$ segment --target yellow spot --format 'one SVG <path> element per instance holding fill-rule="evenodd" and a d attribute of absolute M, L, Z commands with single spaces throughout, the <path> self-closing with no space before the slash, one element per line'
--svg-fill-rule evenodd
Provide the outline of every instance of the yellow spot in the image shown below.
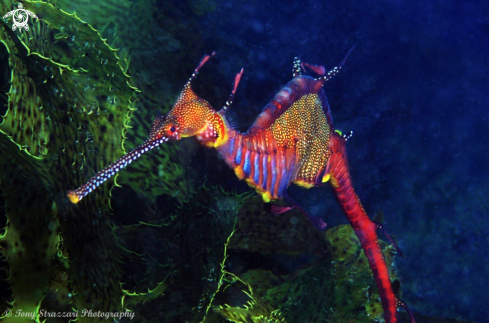
<path fill-rule="evenodd" d="M 238 165 L 234 170 L 236 175 L 239 179 L 240 180 L 244 179 L 245 178 L 245 174 L 241 166 Z"/>
<path fill-rule="evenodd" d="M 328 124 L 323 110 L 322 103 L 317 94 L 306 94 L 299 99 L 280 116 L 267 130 L 279 148 L 283 148 L 293 154 L 298 158 L 298 168 L 296 177 L 298 185 L 308 188 L 312 187 L 318 173 L 324 168 L 331 153 L 328 147 L 331 130 Z"/>
<path fill-rule="evenodd" d="M 337 188 L 339 187 L 339 184 L 336 178 L 332 177 L 330 177 L 330 183 L 332 187 Z"/>
<path fill-rule="evenodd" d="M 77 204 L 79 202 L 79 198 L 78 197 L 75 193 L 74 191 L 68 191 L 67 195 L 70 200 L 73 204 Z"/>
<path fill-rule="evenodd" d="M 262 193 L 262 198 L 265 203 L 266 203 L 270 202 L 271 198 L 271 193 L 267 191 L 266 191 Z"/>
<path fill-rule="evenodd" d="M 325 183 L 329 181 L 331 176 L 329 173 L 327 175 L 326 173 L 322 179 L 322 183 Z"/>
<path fill-rule="evenodd" d="M 251 188 L 255 188 L 257 186 L 253 181 L 252 179 L 248 178 L 245 179 L 246 182 Z"/>
<path fill-rule="evenodd" d="M 229 137 L 228 134 L 228 130 L 221 118 L 219 125 L 218 131 L 218 137 L 215 142 L 214 145 L 215 149 L 216 148 L 224 144 L 228 141 Z"/>
<path fill-rule="evenodd" d="M 315 187 L 314 186 L 314 184 L 303 180 L 297 180 L 293 182 L 295 184 L 302 187 L 310 189 L 309 188 Z"/>

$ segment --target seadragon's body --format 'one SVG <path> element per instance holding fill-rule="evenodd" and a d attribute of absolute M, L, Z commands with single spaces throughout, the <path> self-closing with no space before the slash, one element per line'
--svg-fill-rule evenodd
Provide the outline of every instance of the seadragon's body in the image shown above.
<path fill-rule="evenodd" d="M 381 297 L 386 322 L 391 323 L 397 322 L 396 312 L 398 306 L 408 307 L 395 297 L 389 276 L 388 270 L 379 245 L 376 231 L 379 225 L 371 220 L 362 206 L 352 186 L 346 154 L 346 138 L 334 130 L 329 106 L 322 85 L 340 70 L 346 59 L 338 66 L 326 74 L 322 66 L 315 66 L 302 63 L 296 58 L 293 69 L 293 78 L 267 105 L 246 133 L 242 133 L 231 127 L 226 116 L 226 112 L 231 104 L 243 70 L 236 75 L 233 90 L 224 107 L 218 112 L 206 101 L 197 96 L 191 87 L 191 82 L 196 76 L 199 70 L 212 56 L 206 55 L 197 67 L 171 110 L 166 116 L 158 115 L 152 126 L 150 135 L 148 140 L 97 174 L 88 182 L 75 191 L 69 191 L 68 196 L 73 203 L 79 202 L 82 198 L 141 155 L 151 149 L 167 141 L 193 136 L 205 146 L 216 148 L 229 167 L 233 169 L 239 179 L 243 179 L 260 194 L 265 202 L 283 199 L 292 207 L 300 209 L 318 229 L 323 229 L 327 226 L 321 219 L 308 215 L 287 193 L 287 189 L 292 183 L 308 188 L 329 182 L 338 201 L 358 237 L 370 264 Z M 317 78 L 301 75 L 301 71 L 305 66 L 322 76 Z M 413 323 L 415 317 L 409 312 Z"/>

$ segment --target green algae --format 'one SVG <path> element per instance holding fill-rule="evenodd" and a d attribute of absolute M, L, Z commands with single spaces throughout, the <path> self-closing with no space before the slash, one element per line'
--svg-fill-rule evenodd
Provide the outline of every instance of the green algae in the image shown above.
<path fill-rule="evenodd" d="M 145 200 L 149 203 L 153 203 L 157 197 L 166 194 L 171 196 L 182 203 L 188 196 L 191 189 L 190 184 L 188 179 L 190 175 L 183 165 L 187 163 L 183 158 L 182 149 L 179 145 L 171 143 L 161 146 L 149 154 L 143 154 L 136 163 L 131 164 L 126 171 L 119 173 L 118 184 L 126 184 L 130 186 L 139 197 Z M 130 124 L 130 126 L 125 143 L 125 148 L 129 151 L 145 141 L 149 132 L 151 124 L 148 120 L 152 120 L 154 117 L 148 109 L 139 109 L 135 112 Z"/>
<path fill-rule="evenodd" d="M 13 299 L 8 298 L 9 306 L 14 313 L 18 310 L 35 314 L 47 290 L 52 273 L 55 269 L 58 237 L 59 230 L 56 204 L 49 197 L 49 193 L 44 189 L 35 171 L 34 165 L 23 162 L 24 157 L 21 151 L 10 141 L 0 136 L 0 151 L 5 152 L 14 149 L 14 153 L 10 155 L 11 160 L 0 159 L 0 168 L 10 174 L 20 173 L 25 176 L 2 176 L 0 183 L 5 201 L 5 206 L 8 222 L 4 233 L 0 237 L 0 250 L 6 258 L 8 265 L 8 281 Z M 3 318 L 4 322 L 21 322 L 19 317 Z M 2 314 L 7 309 L 6 304 L 2 304 Z M 19 162 L 12 164 L 12 160 Z"/>
<path fill-rule="evenodd" d="M 140 223 L 118 229 L 118 236 L 124 239 L 124 246 L 138 253 L 150 262 L 152 270 L 148 270 L 145 275 L 140 277 L 138 284 L 133 287 L 137 291 L 144 290 L 151 280 L 166 277 L 165 283 L 166 287 L 164 294 L 154 301 L 143 304 L 139 304 L 131 309 L 138 313 L 134 320 L 138 322 L 153 321 L 178 322 L 182 321 L 195 322 L 202 322 L 207 316 L 213 314 L 212 305 L 216 294 L 220 287 L 223 275 L 222 266 L 226 258 L 226 246 L 234 231 L 237 214 L 249 194 L 241 195 L 226 192 L 219 188 L 204 186 L 196 190 L 174 213 L 158 221 L 151 223 Z M 146 234 L 147 240 L 141 241 L 139 236 L 131 236 L 132 231 Z M 135 282 L 127 282 L 127 286 L 131 286 Z M 152 252 L 154 246 L 158 252 Z M 146 271 L 143 266 L 140 270 Z"/>
<path fill-rule="evenodd" d="M 362 322 L 383 321 L 383 310 L 379 294 L 366 257 L 352 228 L 348 225 L 344 225 L 327 231 L 326 238 L 331 247 L 330 248 L 333 260 L 334 283 L 335 281 L 334 292 L 335 296 L 331 314 L 329 318 L 330 322 L 344 322 L 350 320 L 353 322 Z M 391 245 L 387 245 L 385 242 L 379 241 L 387 265 L 389 269 L 391 279 L 396 279 L 395 273 L 393 269 L 393 258 L 395 254 L 395 248 Z"/>
<path fill-rule="evenodd" d="M 254 291 L 250 284 L 231 273 L 227 272 L 223 278 L 224 283 L 222 285 L 217 296 L 219 300 L 215 306 L 214 311 L 229 321 L 233 322 L 274 323 L 287 323 L 280 310 L 275 309 L 258 295 Z M 211 320 L 206 320 L 203 322 L 208 322 Z"/>
<path fill-rule="evenodd" d="M 163 47 L 174 47 L 175 39 L 170 35 L 165 33 L 156 35 L 154 26 L 144 22 L 156 12 L 154 1 L 149 0 L 139 1 L 113 0 L 100 3 L 85 0 L 77 1 L 56 0 L 52 2 L 65 11 L 74 12 L 97 29 L 111 47 L 119 48 L 117 53 L 124 58 L 118 61 L 123 70 L 134 76 L 131 80 L 136 87 L 140 88 L 144 91 L 138 94 L 138 99 L 134 104 L 135 110 L 132 117 L 127 124 L 127 131 L 125 135 L 124 148 L 129 151 L 147 139 L 151 124 L 155 117 L 157 112 L 166 113 L 170 108 L 181 90 L 177 84 L 173 86 L 165 83 L 164 86 L 153 86 L 156 82 L 161 83 L 164 77 L 156 77 L 158 81 L 147 79 L 155 77 L 148 75 L 148 67 L 154 72 L 168 69 L 172 64 L 162 64 L 163 59 L 154 59 L 147 61 L 147 53 L 141 53 L 142 48 L 152 49 L 156 44 L 146 41 L 150 39 L 166 37 L 169 43 Z M 182 149 L 177 145 L 163 145 L 149 155 L 144 155 L 118 176 L 117 184 L 130 186 L 139 197 L 153 204 L 157 196 L 168 194 L 182 202 L 188 195 L 193 183 L 189 183 L 188 171 L 184 166 L 186 161 L 182 158 Z M 160 49 L 162 44 L 157 44 Z"/>
<path fill-rule="evenodd" d="M 258 268 L 239 273 L 239 279 L 230 277 L 227 285 L 232 285 L 239 281 L 239 287 L 228 287 L 221 289 L 225 291 L 225 297 L 221 296 L 221 303 L 216 305 L 215 311 L 233 322 L 263 322 L 255 319 L 262 313 L 267 313 L 270 322 L 274 322 L 271 318 L 271 313 L 278 313 L 281 320 L 289 322 L 383 322 L 382 306 L 369 265 L 358 240 L 351 226 L 343 225 L 328 230 L 324 237 L 327 245 L 326 252 L 321 258 L 286 275 L 275 274 L 268 270 Z M 393 247 L 380 242 L 382 248 L 392 275 L 392 263 L 395 252 Z M 244 298 L 243 293 L 248 296 Z"/>
<path fill-rule="evenodd" d="M 1 187 L 7 191 L 11 185 L 21 185 L 19 179 L 31 178 L 35 184 L 25 185 L 26 193 L 14 190 L 5 195 L 9 224 L 2 238 L 1 252 L 7 257 L 10 287 L 16 304 L 34 312 L 40 306 L 54 310 L 75 308 L 114 311 L 153 299 L 164 292 L 167 287 L 164 276 L 147 275 L 153 278 L 145 291 L 121 288 L 120 259 L 128 251 L 120 247 L 113 233 L 114 229 L 108 221 L 110 182 L 78 206 L 68 204 L 63 192 L 78 186 L 94 173 L 125 152 L 124 137 L 129 136 L 132 144 L 147 136 L 146 129 L 153 117 L 146 108 L 131 124 L 137 91 L 127 73 L 128 63 L 119 59 L 115 52 L 92 26 L 81 20 L 74 14 L 69 14 L 43 2 L 24 2 L 24 6 L 38 15 L 40 19 L 32 21 L 29 33 L 14 33 L 2 22 L 0 40 L 8 55 L 8 64 L 11 71 L 7 108 L 0 127 L 0 140 L 2 144 Z M 187 187 L 183 180 L 183 169 L 174 161 L 176 147 L 164 147 L 157 156 L 129 171 L 127 183 L 139 194 L 149 200 L 168 192 L 183 202 Z M 30 221 L 31 217 L 52 217 L 55 209 L 59 222 L 50 222 L 49 230 L 39 226 L 39 235 L 31 241 L 32 246 L 22 246 L 27 252 L 23 263 L 14 252 L 19 237 L 24 236 L 28 229 L 10 220 L 15 218 Z M 52 270 L 50 276 L 38 275 L 36 283 L 23 279 L 29 271 L 25 265 L 36 257 L 38 263 L 46 263 L 45 272 Z M 13 2 L 2 2 L 1 9 L 6 12 L 14 6 Z M 148 163 L 159 169 L 153 176 L 148 176 Z M 30 207 L 19 207 L 19 201 L 29 201 Z M 26 296 L 28 292 L 37 296 L 33 299 Z M 52 262 L 38 255 L 44 253 Z M 128 129 L 135 130 L 128 135 Z"/>
<path fill-rule="evenodd" d="M 79 19 L 43 2 L 24 2 L 24 6 L 38 15 L 40 19 L 33 22 L 30 34 L 15 35 L 3 21 L 0 27 L 0 42 L 8 50 L 11 73 L 11 86 L 8 96 L 8 110 L 0 127 L 0 141 L 2 145 L 2 188 L 5 193 L 8 223 L 2 242 L 2 250 L 9 263 L 9 282 L 14 298 L 13 307 L 22 306 L 24 311 L 37 308 L 55 278 L 67 273 L 70 281 L 66 290 L 72 297 L 71 304 L 80 310 L 89 308 L 94 310 L 117 311 L 123 309 L 120 300 L 124 294 L 119 283 L 121 274 L 119 269 L 120 249 L 107 219 L 109 208 L 109 184 L 84 203 L 75 207 L 67 203 L 64 192 L 79 185 L 89 176 L 116 157 L 124 154 L 122 144 L 127 122 L 133 108 L 135 89 L 129 83 L 129 78 L 121 68 L 114 50 L 107 45 L 93 28 Z M 36 259 L 44 264 L 40 270 L 51 273 L 36 275 L 37 283 L 27 278 L 33 275 L 25 261 Z M 59 247 L 57 224 L 50 224 L 53 213 L 57 214 L 63 245 L 61 255 L 65 254 L 69 264 L 65 266 L 53 245 Z M 17 218 L 36 226 L 36 219 L 41 222 L 33 237 L 31 225 L 16 225 Z M 16 242 L 25 252 L 21 258 L 12 255 Z M 2 11 L 12 8 L 14 3 L 2 2 Z M 31 299 L 24 294 L 29 292 L 37 297 Z M 32 241 L 23 242 L 25 236 L 32 237 Z M 51 35 L 41 40 L 36 38 L 41 35 Z M 70 297 L 66 293 L 55 297 Z M 20 191 L 11 187 L 24 187 Z"/>

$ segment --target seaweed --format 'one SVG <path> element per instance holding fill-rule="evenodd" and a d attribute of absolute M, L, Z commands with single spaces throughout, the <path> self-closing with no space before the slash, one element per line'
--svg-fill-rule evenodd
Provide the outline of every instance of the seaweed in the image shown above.
<path fill-rule="evenodd" d="M 121 57 L 120 64 L 124 71 L 133 76 L 131 82 L 143 91 L 138 93 L 138 98 L 134 103 L 135 110 L 130 121 L 125 135 L 124 148 L 129 151 L 144 141 L 147 137 L 151 123 L 157 112 L 167 112 L 179 93 L 180 89 L 165 82 L 166 75 L 179 74 L 174 70 L 162 77 L 158 72 L 168 70 L 174 64 L 166 64 L 165 59 L 158 56 L 154 57 L 156 49 L 175 47 L 178 42 L 171 36 L 167 30 L 162 30 L 147 22 L 148 17 L 158 12 L 155 8 L 155 2 L 151 0 L 138 1 L 116 0 L 100 2 L 55 0 L 56 6 L 65 10 L 72 12 L 76 11 L 81 17 L 97 29 L 111 47 L 119 48 L 118 53 Z M 186 165 L 188 162 L 184 157 L 183 149 L 176 145 L 163 145 L 150 156 L 142 156 L 138 163 L 133 164 L 124 172 L 119 175 L 118 181 L 119 185 L 128 185 L 146 203 L 154 206 L 155 198 L 166 193 L 182 202 L 191 190 L 195 183 L 190 180 L 194 177 Z M 154 39 L 154 43 L 148 42 L 147 39 Z"/>
<path fill-rule="evenodd" d="M 121 244 L 145 260 L 145 264 L 131 262 L 129 257 L 125 262 L 127 275 L 122 278 L 123 285 L 140 292 L 149 286 L 151 282 L 165 277 L 166 286 L 165 293 L 154 301 L 132 307 L 130 308 L 139 314 L 134 318 L 135 321 L 194 322 L 201 322 L 211 313 L 212 304 L 223 278 L 222 267 L 226 258 L 226 246 L 234 231 L 238 212 L 249 195 L 224 192 L 221 188 L 204 186 L 197 189 L 174 213 L 156 221 L 139 223 L 120 227 L 117 231 Z M 141 240 L 141 233 L 147 238 Z"/>
<path fill-rule="evenodd" d="M 23 306 L 22 310 L 38 309 L 49 287 L 49 280 L 70 281 L 67 294 L 52 297 L 69 297 L 72 307 L 105 311 L 118 311 L 122 309 L 120 300 L 124 293 L 119 284 L 120 278 L 119 260 L 122 250 L 118 245 L 107 217 L 109 212 L 109 184 L 81 206 L 74 207 L 65 200 L 64 192 L 113 158 L 124 153 L 122 146 L 126 125 L 131 115 L 136 89 L 130 85 L 130 78 L 120 67 L 116 54 L 90 25 L 46 3 L 25 1 L 23 6 L 39 15 L 29 32 L 16 35 L 5 22 L 0 22 L 0 41 L 7 50 L 11 72 L 11 86 L 8 95 L 8 110 L 0 127 L 0 141 L 2 145 L 1 186 L 5 194 L 7 225 L 2 241 L 1 250 L 9 264 L 9 284 L 14 296 L 9 306 Z M 39 275 L 29 279 L 33 272 L 25 269 L 40 262 Z M 6 0 L 1 6 L 2 10 L 14 6 Z M 13 250 L 22 250 L 22 256 L 14 257 Z M 66 304 L 60 300 L 50 304 Z M 59 224 L 54 219 L 55 214 Z"/>

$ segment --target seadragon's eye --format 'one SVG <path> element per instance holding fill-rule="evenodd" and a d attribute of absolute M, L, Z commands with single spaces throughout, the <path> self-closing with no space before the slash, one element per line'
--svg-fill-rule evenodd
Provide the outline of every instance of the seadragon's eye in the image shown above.
<path fill-rule="evenodd" d="M 175 132 L 176 129 L 175 126 L 172 126 L 170 129 L 170 130 L 172 133 Z"/>

